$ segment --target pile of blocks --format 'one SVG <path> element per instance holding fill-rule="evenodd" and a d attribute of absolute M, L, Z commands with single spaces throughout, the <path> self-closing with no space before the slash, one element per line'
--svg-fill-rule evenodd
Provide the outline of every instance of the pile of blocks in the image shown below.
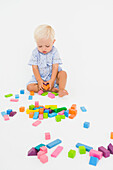
<path fill-rule="evenodd" d="M 12 117 L 17 113 L 16 111 L 12 111 L 12 109 L 8 109 L 6 112 L 4 111 L 1 112 L 1 114 L 4 118 L 5 121 L 9 120 L 9 116 Z"/>

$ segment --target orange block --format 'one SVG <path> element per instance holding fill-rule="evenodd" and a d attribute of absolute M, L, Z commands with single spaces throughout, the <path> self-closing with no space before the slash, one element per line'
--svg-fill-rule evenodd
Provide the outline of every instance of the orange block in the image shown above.
<path fill-rule="evenodd" d="M 20 112 L 24 112 L 25 111 L 25 107 L 20 107 L 19 110 Z"/>
<path fill-rule="evenodd" d="M 75 109 L 76 111 L 76 104 L 73 104 L 71 107 L 71 109 Z"/>
<path fill-rule="evenodd" d="M 34 95 L 34 91 L 30 91 L 30 95 L 33 96 Z"/>
<path fill-rule="evenodd" d="M 34 114 L 35 113 L 31 112 L 29 114 L 29 118 L 33 118 Z"/>
<path fill-rule="evenodd" d="M 43 114 L 44 110 L 44 108 L 40 108 L 39 110 L 39 114 Z"/>
<path fill-rule="evenodd" d="M 50 88 L 49 84 L 47 85 L 45 85 L 43 84 L 44 91 L 45 89 L 46 91 Z"/>
<path fill-rule="evenodd" d="M 72 119 L 77 115 L 73 114 L 72 114 L 68 117 L 71 119 Z"/>
<path fill-rule="evenodd" d="M 70 108 L 69 110 L 69 114 L 72 114 L 76 116 L 77 112 L 77 110 L 73 109 Z"/>
<path fill-rule="evenodd" d="M 111 137 L 109 138 L 113 139 L 113 132 L 111 132 Z"/>

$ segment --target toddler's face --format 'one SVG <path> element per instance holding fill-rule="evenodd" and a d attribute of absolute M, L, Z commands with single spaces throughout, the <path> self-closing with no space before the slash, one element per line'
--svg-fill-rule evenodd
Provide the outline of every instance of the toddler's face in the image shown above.
<path fill-rule="evenodd" d="M 46 39 L 42 38 L 44 39 L 39 39 L 37 42 L 37 46 L 39 51 L 42 53 L 46 54 L 51 51 L 53 45 L 55 41 L 56 40 L 52 41 L 51 39 Z"/>

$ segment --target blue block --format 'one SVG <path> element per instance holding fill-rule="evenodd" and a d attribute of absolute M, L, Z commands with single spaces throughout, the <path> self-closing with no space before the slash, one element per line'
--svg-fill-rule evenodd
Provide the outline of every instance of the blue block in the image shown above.
<path fill-rule="evenodd" d="M 57 116 L 57 113 L 56 113 L 52 112 L 54 113 L 48 114 L 48 117 L 52 118 L 53 117 Z"/>
<path fill-rule="evenodd" d="M 79 146 L 83 146 L 87 149 L 85 150 L 89 152 L 92 148 L 93 149 L 94 148 L 80 143 L 78 143 L 77 142 L 76 147 L 79 148 Z"/>
<path fill-rule="evenodd" d="M 40 149 L 40 147 L 45 146 L 44 144 L 40 144 L 36 146 L 35 149 L 39 151 Z"/>
<path fill-rule="evenodd" d="M 24 94 L 24 90 L 20 90 L 20 94 Z"/>
<path fill-rule="evenodd" d="M 1 113 L 2 117 L 3 116 L 8 114 L 4 111 L 2 112 Z"/>
<path fill-rule="evenodd" d="M 67 111 L 64 111 L 64 114 L 67 118 L 69 115 L 69 110 L 65 110 Z"/>
<path fill-rule="evenodd" d="M 62 142 L 60 139 L 56 139 L 56 140 L 46 145 L 46 147 L 50 149 L 59 144 Z"/>
<path fill-rule="evenodd" d="M 33 108 L 33 110 L 38 110 L 38 108 Z"/>
<path fill-rule="evenodd" d="M 45 108 L 44 113 L 48 113 L 49 115 L 49 110 L 46 110 Z"/>
<path fill-rule="evenodd" d="M 8 109 L 7 112 L 8 116 L 12 111 L 12 109 Z"/>
<path fill-rule="evenodd" d="M 83 127 L 85 128 L 89 128 L 90 126 L 90 122 L 84 122 Z"/>
<path fill-rule="evenodd" d="M 34 97 L 30 95 L 28 98 L 28 100 L 32 100 L 33 98 Z"/>
<path fill-rule="evenodd" d="M 41 106 L 39 106 L 37 109 L 44 108 Z"/>
<path fill-rule="evenodd" d="M 80 107 L 80 108 L 82 112 L 86 112 L 87 111 L 85 107 L 83 106 L 84 107 Z"/>
<path fill-rule="evenodd" d="M 15 94 L 15 99 L 18 99 L 19 98 L 19 94 Z"/>
<path fill-rule="evenodd" d="M 33 118 L 34 119 L 38 119 L 39 113 L 40 112 L 35 112 Z"/>
<path fill-rule="evenodd" d="M 89 164 L 95 166 L 96 166 L 99 160 L 97 157 L 95 157 L 91 156 L 90 159 Z"/>

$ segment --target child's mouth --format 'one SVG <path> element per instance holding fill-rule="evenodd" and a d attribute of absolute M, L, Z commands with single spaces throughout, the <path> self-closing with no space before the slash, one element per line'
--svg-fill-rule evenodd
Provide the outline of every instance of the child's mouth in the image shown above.
<path fill-rule="evenodd" d="M 43 51 L 43 53 L 46 53 L 46 51 Z"/>

